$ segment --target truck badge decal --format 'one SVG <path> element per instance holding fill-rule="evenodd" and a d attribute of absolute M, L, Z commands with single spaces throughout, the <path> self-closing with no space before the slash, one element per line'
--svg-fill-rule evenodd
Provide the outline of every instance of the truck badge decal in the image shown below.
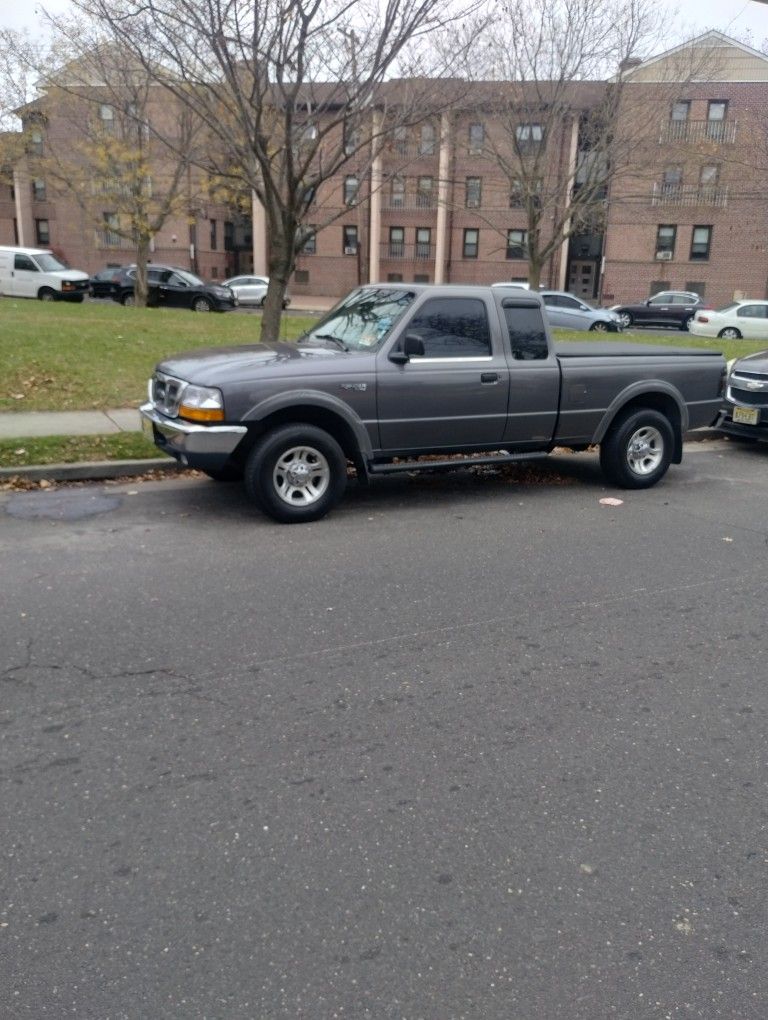
<path fill-rule="evenodd" d="M 340 386 L 342 389 L 358 391 L 362 392 L 367 390 L 367 383 L 356 382 L 351 383 L 341 383 Z"/>

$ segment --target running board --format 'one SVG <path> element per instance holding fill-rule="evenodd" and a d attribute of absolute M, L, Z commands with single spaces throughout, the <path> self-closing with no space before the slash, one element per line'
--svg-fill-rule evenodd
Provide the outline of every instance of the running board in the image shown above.
<path fill-rule="evenodd" d="M 369 474 L 376 475 L 428 470 L 451 470 L 468 467 L 510 464 L 547 458 L 548 454 L 544 451 L 513 454 L 505 454 L 466 458 L 457 458 L 446 460 L 406 460 L 393 464 L 389 463 L 369 464 L 368 469 Z"/>

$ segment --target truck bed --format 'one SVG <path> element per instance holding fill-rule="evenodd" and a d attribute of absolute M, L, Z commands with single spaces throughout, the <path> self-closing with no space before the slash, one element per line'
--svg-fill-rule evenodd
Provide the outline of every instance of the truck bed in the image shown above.
<path fill-rule="evenodd" d="M 640 357 L 644 356 L 663 357 L 687 356 L 692 357 L 720 357 L 720 351 L 681 346 L 675 347 L 647 344 L 638 344 L 627 342 L 580 341 L 578 342 L 560 342 L 554 344 L 555 353 L 558 358 L 617 357 Z"/>

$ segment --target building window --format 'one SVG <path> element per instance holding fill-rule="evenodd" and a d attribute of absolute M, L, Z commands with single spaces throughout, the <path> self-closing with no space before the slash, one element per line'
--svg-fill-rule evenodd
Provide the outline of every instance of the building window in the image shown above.
<path fill-rule="evenodd" d="M 470 123 L 468 131 L 468 150 L 470 155 L 478 155 L 482 153 L 484 146 L 484 125 L 481 123 Z"/>
<path fill-rule="evenodd" d="M 435 127 L 430 123 L 426 123 L 421 126 L 419 151 L 420 155 L 432 155 L 435 153 L 436 137 Z"/>
<path fill-rule="evenodd" d="M 685 283 L 685 290 L 688 292 L 698 294 L 700 298 L 705 298 L 706 283 L 703 281 L 690 281 Z"/>
<path fill-rule="evenodd" d="M 706 165 L 701 167 L 699 177 L 700 186 L 717 186 L 719 179 L 720 167 L 717 165 Z"/>
<path fill-rule="evenodd" d="M 211 277 L 215 279 L 218 278 L 218 267 L 214 266 L 211 269 Z"/>
<path fill-rule="evenodd" d="M 690 107 L 690 101 L 677 101 L 672 105 L 671 114 L 671 120 L 674 122 L 684 122 L 689 119 Z"/>
<path fill-rule="evenodd" d="M 431 256 L 431 228 L 417 228 L 415 236 L 416 242 L 415 254 L 417 259 L 429 259 Z"/>
<path fill-rule="evenodd" d="M 663 224 L 658 226 L 657 230 L 656 247 L 656 258 L 667 259 L 671 259 L 674 253 L 676 237 L 676 225 Z"/>
<path fill-rule="evenodd" d="M 417 189 L 417 207 L 422 208 L 431 208 L 433 204 L 433 178 L 430 176 L 422 176 L 418 178 Z"/>
<path fill-rule="evenodd" d="M 359 186 L 359 181 L 356 175 L 347 175 L 344 180 L 344 204 L 348 206 L 354 205 L 358 198 Z"/>
<path fill-rule="evenodd" d="M 50 242 L 49 220 L 45 219 L 35 219 L 36 244 L 47 246 Z"/>
<path fill-rule="evenodd" d="M 30 155 L 43 156 L 43 138 L 42 131 L 38 128 L 33 128 L 30 133 L 29 149 Z"/>
<path fill-rule="evenodd" d="M 725 136 L 725 122 L 728 104 L 727 101 L 709 101 L 708 105 L 707 126 L 707 137 L 716 141 L 722 141 Z"/>
<path fill-rule="evenodd" d="M 405 204 L 405 183 L 403 179 L 399 177 L 392 177 L 390 185 L 390 207 L 395 208 L 402 208 Z"/>
<path fill-rule="evenodd" d="M 99 109 L 99 117 L 101 124 L 103 130 L 111 133 L 114 132 L 115 122 L 115 112 L 113 107 L 108 104 L 100 104 Z"/>
<path fill-rule="evenodd" d="M 417 284 L 430 284 L 430 278 L 428 274 L 420 274 L 416 273 L 418 274 L 414 274 L 413 282 Z"/>
<path fill-rule="evenodd" d="M 404 257 L 404 240 L 405 232 L 403 227 L 390 227 L 389 232 L 389 258 L 400 258 Z"/>
<path fill-rule="evenodd" d="M 355 126 L 345 123 L 344 126 L 344 153 L 349 156 L 358 151 L 361 143 L 361 131 L 359 126 Z"/>
<path fill-rule="evenodd" d="M 712 233 L 712 226 L 694 226 L 692 234 L 692 239 L 690 255 L 691 260 L 705 261 L 709 259 L 710 253 Z"/>
<path fill-rule="evenodd" d="M 403 126 L 399 126 L 394 128 L 393 136 L 395 152 L 400 155 L 407 155 L 408 151 L 408 135 L 407 128 Z"/>
<path fill-rule="evenodd" d="M 46 185 L 44 180 L 41 179 L 37 179 L 32 181 L 32 196 L 35 201 L 46 201 Z"/>
<path fill-rule="evenodd" d="M 403 277 L 402 273 L 387 273 L 387 282 L 394 283 L 399 283 L 403 282 Z"/>
<path fill-rule="evenodd" d="M 231 221 L 224 221 L 224 247 L 225 251 L 232 251 L 235 247 L 235 232 L 234 223 Z"/>
<path fill-rule="evenodd" d="M 343 251 L 344 255 L 356 255 L 358 250 L 358 228 L 354 225 L 345 225 L 343 228 Z"/>
<path fill-rule="evenodd" d="M 651 282 L 649 290 L 649 296 L 652 297 L 664 291 L 668 290 L 669 285 L 668 281 L 657 281 L 659 280 Z"/>
<path fill-rule="evenodd" d="M 482 179 L 479 177 L 467 177 L 465 187 L 465 208 L 480 208 L 481 204 L 482 188 Z"/>
<path fill-rule="evenodd" d="M 307 238 L 302 247 L 301 252 L 302 255 L 316 255 L 316 234 L 314 231 L 316 230 L 316 225 L 309 225 L 309 229 L 313 231 L 313 233 Z"/>
<path fill-rule="evenodd" d="M 518 229 L 507 230 L 506 259 L 525 259 L 527 256 L 527 231 Z"/>
<path fill-rule="evenodd" d="M 104 212 L 102 217 L 103 221 L 103 227 L 102 238 L 104 246 L 115 247 L 119 247 L 121 243 L 121 236 L 116 232 L 119 227 L 119 218 L 117 212 Z"/>
<path fill-rule="evenodd" d="M 308 270 L 297 269 L 294 275 L 294 279 L 296 284 L 308 284 L 310 281 L 310 274 Z"/>
<path fill-rule="evenodd" d="M 211 251 L 217 250 L 217 221 L 214 219 L 210 219 L 210 247 Z"/>
<path fill-rule="evenodd" d="M 475 259 L 478 257 L 479 237 L 479 229 L 475 228 L 466 228 L 463 233 L 463 258 L 468 259 Z"/>
<path fill-rule="evenodd" d="M 538 147 L 543 141 L 544 134 L 542 125 L 535 123 L 526 123 L 522 124 L 518 124 L 515 130 L 515 137 L 518 148 L 523 149 L 530 149 Z"/>
<path fill-rule="evenodd" d="M 662 194 L 669 197 L 679 194 L 682 181 L 682 168 L 678 167 L 672 167 L 666 169 L 663 174 L 662 187 Z"/>

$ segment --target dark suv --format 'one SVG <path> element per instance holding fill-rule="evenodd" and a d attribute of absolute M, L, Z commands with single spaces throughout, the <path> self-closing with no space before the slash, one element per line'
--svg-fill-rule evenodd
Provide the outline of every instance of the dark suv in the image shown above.
<path fill-rule="evenodd" d="M 237 306 L 237 300 L 231 288 L 217 284 L 207 284 L 188 270 L 153 264 L 147 269 L 148 283 L 147 305 L 151 307 L 163 307 L 186 308 L 197 312 L 230 310 Z M 124 305 L 133 305 L 136 267 L 132 266 L 121 271 L 113 286 L 112 298 Z"/>
<path fill-rule="evenodd" d="M 691 292 L 666 291 L 660 292 L 642 303 L 612 306 L 610 310 L 617 314 L 624 329 L 634 326 L 672 327 L 687 330 L 697 311 L 704 307 L 704 302 L 698 294 Z"/>

